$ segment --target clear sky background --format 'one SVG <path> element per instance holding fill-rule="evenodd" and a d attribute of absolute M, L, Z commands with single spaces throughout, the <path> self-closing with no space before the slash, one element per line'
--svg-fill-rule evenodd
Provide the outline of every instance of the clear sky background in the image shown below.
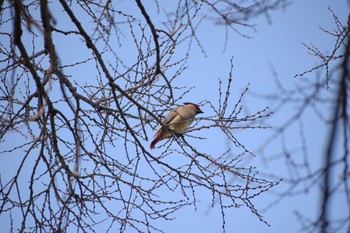
<path fill-rule="evenodd" d="M 346 22 L 348 13 L 350 8 L 346 0 L 295 0 L 286 9 L 270 12 L 271 23 L 264 17 L 255 18 L 251 23 L 256 25 L 256 31 L 241 29 L 251 38 L 246 38 L 230 31 L 227 42 L 225 47 L 225 27 L 207 21 L 199 26 L 198 36 L 207 56 L 203 54 L 198 46 L 193 45 L 188 63 L 188 69 L 184 71 L 178 81 L 179 85 L 194 86 L 194 90 L 187 95 L 188 101 L 197 102 L 205 100 L 218 101 L 218 79 L 226 80 L 230 69 L 230 59 L 233 58 L 233 105 L 244 89 L 250 82 L 250 91 L 254 93 L 269 94 L 277 91 L 271 67 L 275 70 L 281 82 L 287 87 L 292 87 L 301 82 L 300 78 L 294 78 L 295 75 L 311 68 L 319 63 L 318 59 L 309 55 L 302 43 L 312 43 L 322 51 L 327 51 L 333 46 L 334 40 L 319 29 L 321 27 L 331 30 L 334 26 L 332 13 L 328 10 L 329 6 L 339 18 L 341 22 Z M 284 233 L 300 232 L 300 225 L 295 215 L 296 211 L 313 218 L 317 212 L 320 196 L 315 190 L 303 195 L 284 199 L 276 205 L 262 212 L 264 218 L 271 226 L 267 226 L 263 223 L 247 208 L 229 209 L 226 213 L 226 232 L 254 233 L 259 232 Z M 210 192 L 196 193 L 201 200 L 196 211 L 193 206 L 185 207 L 173 215 L 174 221 L 163 221 L 159 223 L 160 228 L 169 233 L 186 232 L 201 232 L 205 233 L 220 232 L 222 223 L 220 210 L 218 206 L 210 208 L 211 199 Z M 269 155 L 281 152 L 279 140 L 263 153 L 260 150 L 256 157 L 248 158 L 244 163 L 248 166 L 253 164 L 260 172 L 280 177 L 288 176 L 284 160 L 268 161 Z M 305 121 L 307 132 L 309 154 L 315 157 L 311 160 L 317 165 L 321 160 L 322 145 L 326 139 L 327 129 L 320 127 L 311 114 Z M 235 134 L 250 150 L 256 151 L 272 132 L 268 130 L 238 130 Z M 207 143 L 200 142 L 201 151 L 205 151 L 209 154 L 216 154 L 219 147 L 223 152 L 228 145 L 223 134 L 215 132 L 211 135 L 207 135 Z M 277 199 L 276 193 L 285 191 L 288 185 L 282 183 L 271 191 L 256 198 L 256 207 L 261 210 Z M 252 94 L 245 99 L 245 111 L 253 112 L 270 105 L 270 102 L 255 98 Z M 296 110 L 286 108 L 277 113 L 268 123 L 274 126 L 278 126 Z M 0 169 L 2 176 L 14 166 L 14 161 L 9 157 L 0 159 Z M 58 50 L 61 56 L 79 56 L 79 53 L 71 53 L 78 50 L 79 44 L 65 44 L 67 50 L 63 51 Z M 297 145 L 299 135 L 291 129 L 288 143 L 292 148 L 294 139 Z M 121 9 L 137 10 L 135 6 L 128 6 L 130 1 L 121 1 Z M 337 212 L 341 213 L 345 211 L 339 202 Z M 85 73 L 79 73 L 80 77 L 89 77 L 88 69 Z M 0 226 L 6 226 L 5 218 L 0 218 Z M 203 107 L 204 114 L 211 114 L 210 109 Z M 156 13 L 151 8 L 155 4 L 151 3 L 146 9 Z M 315 74 L 310 74 L 305 77 L 313 79 Z M 127 49 L 120 48 L 120 52 L 127 53 Z M 154 154 L 162 151 L 155 149 Z"/>

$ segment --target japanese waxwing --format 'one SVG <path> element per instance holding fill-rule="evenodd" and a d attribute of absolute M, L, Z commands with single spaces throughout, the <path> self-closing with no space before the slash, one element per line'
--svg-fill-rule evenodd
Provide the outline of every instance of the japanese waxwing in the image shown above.
<path fill-rule="evenodd" d="M 162 119 L 162 123 L 167 126 L 169 126 L 167 128 L 163 126 L 160 125 L 158 130 L 153 141 L 151 142 L 150 147 L 152 150 L 156 144 L 157 143 L 162 140 L 168 138 L 172 137 L 175 134 L 180 134 L 184 132 L 193 121 L 194 120 L 196 115 L 200 113 L 203 113 L 197 105 L 189 102 L 185 102 L 184 105 L 178 107 L 174 109 L 167 115 Z"/>

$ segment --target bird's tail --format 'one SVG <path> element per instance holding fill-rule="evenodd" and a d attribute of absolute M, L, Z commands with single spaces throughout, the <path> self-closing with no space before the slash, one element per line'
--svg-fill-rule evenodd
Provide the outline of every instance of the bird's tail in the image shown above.
<path fill-rule="evenodd" d="M 160 131 L 156 134 L 156 135 L 155 139 L 151 142 L 150 147 L 150 149 L 154 149 L 155 145 L 162 139 L 162 135 Z"/>

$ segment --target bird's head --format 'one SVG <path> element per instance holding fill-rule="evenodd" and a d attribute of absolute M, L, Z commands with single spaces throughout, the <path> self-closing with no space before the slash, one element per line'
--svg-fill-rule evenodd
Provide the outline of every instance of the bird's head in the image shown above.
<path fill-rule="evenodd" d="M 189 102 L 184 102 L 184 105 L 193 105 L 194 106 L 196 110 L 196 114 L 203 113 L 203 112 L 199 107 L 199 106 L 193 103 Z"/>

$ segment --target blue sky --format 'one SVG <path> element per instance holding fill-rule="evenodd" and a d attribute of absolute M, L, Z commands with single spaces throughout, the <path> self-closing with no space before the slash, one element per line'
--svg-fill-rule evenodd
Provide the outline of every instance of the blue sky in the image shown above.
<path fill-rule="evenodd" d="M 256 31 L 241 29 L 251 38 L 245 38 L 231 31 L 225 48 L 225 28 L 207 21 L 200 25 L 198 34 L 207 56 L 203 54 L 198 46 L 193 45 L 186 69 L 179 79 L 179 85 L 194 86 L 194 90 L 187 95 L 188 100 L 195 102 L 206 100 L 217 102 L 218 80 L 226 80 L 230 69 L 230 59 L 233 58 L 233 105 L 243 90 L 250 82 L 250 91 L 255 93 L 268 94 L 276 91 L 276 87 L 271 69 L 272 65 L 282 84 L 289 88 L 299 84 L 301 78 L 294 78 L 295 74 L 300 73 L 312 67 L 319 62 L 317 58 L 310 56 L 302 43 L 312 43 L 323 51 L 327 51 L 334 43 L 333 39 L 320 30 L 320 26 L 331 30 L 334 26 L 332 15 L 328 8 L 332 9 L 342 22 L 346 21 L 349 7 L 345 0 L 307 0 L 303 1 L 295 1 L 285 9 L 271 12 L 271 23 L 264 17 L 255 18 L 251 23 L 256 24 Z M 275 206 L 262 213 L 265 219 L 271 226 L 267 226 L 255 217 L 247 207 L 226 210 L 226 232 L 238 232 L 242 233 L 259 232 L 300 232 L 300 227 L 294 213 L 298 211 L 310 217 L 314 217 L 318 209 L 319 194 L 314 190 L 304 195 L 284 199 Z M 210 192 L 198 192 L 199 202 L 196 212 L 193 206 L 185 207 L 173 215 L 174 221 L 161 221 L 158 226 L 166 232 L 170 233 L 181 232 L 220 232 L 222 223 L 220 210 L 217 206 L 210 208 L 211 199 Z M 279 159 L 271 161 L 267 159 L 272 155 L 281 152 L 280 141 L 277 141 L 263 152 L 260 152 L 243 162 L 248 166 L 253 165 L 263 173 L 284 177 L 287 173 L 284 160 Z M 327 128 L 321 128 L 311 113 L 304 118 L 307 130 L 306 135 L 308 139 L 309 151 L 312 156 L 320 154 L 323 148 L 322 144 L 326 139 Z M 266 130 L 238 130 L 234 133 L 250 150 L 256 151 L 272 131 Z M 218 149 L 224 151 L 227 145 L 223 134 L 216 131 L 210 131 L 206 143 L 197 143 L 201 150 L 211 154 L 217 153 Z M 277 199 L 275 193 L 284 191 L 288 186 L 282 183 L 270 192 L 257 197 L 255 204 L 258 209 L 262 209 Z M 75 60 L 75 56 L 80 56 L 81 47 L 85 44 L 73 43 L 57 45 L 58 54 Z M 268 106 L 272 103 L 249 96 L 245 100 L 245 111 L 253 112 Z M 296 110 L 285 108 L 272 117 L 268 124 L 278 126 Z M 9 157 L 2 157 L 0 164 L 0 171 L 10 171 L 16 162 Z M 297 129 L 292 128 L 289 132 L 288 145 L 292 148 L 298 145 L 298 136 Z M 87 65 L 84 73 L 70 73 L 74 76 L 89 77 L 89 68 L 95 68 Z M 133 59 L 132 52 L 128 53 L 127 49 L 120 47 L 120 52 Z M 311 161 L 317 165 L 321 161 L 318 155 Z M 203 107 L 204 114 L 211 114 L 209 107 Z M 121 7 L 127 7 L 129 1 L 121 1 Z M 153 8 L 147 6 L 151 13 L 156 14 Z M 314 79 L 314 73 L 304 77 Z M 0 225 L 4 226 L 3 218 L 0 218 Z M 154 154 L 162 152 L 155 149 Z M 70 63 L 66 58 L 63 62 Z M 65 49 L 60 52 L 60 46 Z M 130 11 L 136 8 L 129 7 Z M 344 211 L 339 208 L 338 212 Z"/>

